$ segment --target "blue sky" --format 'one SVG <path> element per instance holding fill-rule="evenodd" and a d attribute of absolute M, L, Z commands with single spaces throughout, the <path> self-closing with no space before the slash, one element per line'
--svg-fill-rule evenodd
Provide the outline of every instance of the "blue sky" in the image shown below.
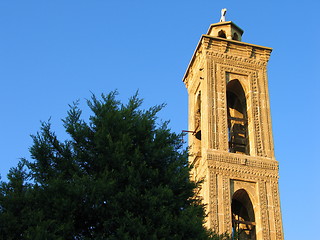
<path fill-rule="evenodd" d="M 65 137 L 61 124 L 61 118 L 65 117 L 69 104 L 79 98 L 84 108 L 86 99 L 90 98 L 92 92 L 98 95 L 117 89 L 120 93 L 119 98 L 125 100 L 139 90 L 141 97 L 145 99 L 144 107 L 167 102 L 167 106 L 159 116 L 164 120 L 171 119 L 171 129 L 178 132 L 187 128 L 187 92 L 182 82 L 182 78 L 201 34 L 205 34 L 210 24 L 219 21 L 221 8 L 228 8 L 227 19 L 234 22 L 244 30 L 243 41 L 274 48 L 268 69 L 271 105 L 276 157 L 280 164 L 280 189 L 284 229 L 286 239 L 314 239 L 320 211 L 317 204 L 320 197 L 317 187 L 320 182 L 318 178 L 319 165 L 320 134 L 319 127 L 315 124 L 320 118 L 318 99 L 320 87 L 318 70 L 320 66 L 319 2 L 310 0 L 300 1 L 190 1 L 184 0 L 164 1 L 59 0 L 51 1 L 29 0 L 0 0 L 0 107 L 1 111 L 0 126 L 0 173 L 4 180 L 10 167 L 15 166 L 21 156 L 30 158 L 28 150 L 32 143 L 30 136 L 39 130 L 40 122 L 50 118 L 54 128 L 61 138 Z M 83 113 L 87 116 L 88 110 Z"/>

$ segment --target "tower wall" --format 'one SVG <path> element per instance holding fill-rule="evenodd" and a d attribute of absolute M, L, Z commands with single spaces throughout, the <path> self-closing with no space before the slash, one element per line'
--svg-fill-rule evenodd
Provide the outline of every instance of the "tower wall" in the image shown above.
<path fill-rule="evenodd" d="M 189 136 L 190 153 L 190 163 L 194 165 L 192 176 L 195 181 L 204 180 L 199 194 L 207 206 L 206 210 L 208 214 L 206 225 L 215 231 L 221 233 L 227 232 L 231 233 L 235 226 L 245 226 L 243 218 L 234 219 L 235 213 L 234 207 L 243 198 L 236 193 L 243 191 L 249 196 L 243 202 L 251 202 L 254 214 L 248 226 L 255 229 L 255 235 L 249 239 L 283 239 L 282 225 L 278 187 L 278 163 L 274 157 L 273 141 L 271 123 L 267 76 L 267 65 L 272 49 L 260 46 L 203 34 L 184 77 L 184 82 L 188 90 L 189 98 L 189 129 L 195 133 Z M 228 119 L 227 94 L 227 84 L 233 80 L 237 80 L 241 85 L 245 95 L 247 116 L 246 125 L 248 133 L 249 149 L 247 154 L 240 152 L 230 152 L 230 123 Z M 212 25 L 208 32 L 214 32 Z M 230 22 L 230 32 L 234 25 Z"/>

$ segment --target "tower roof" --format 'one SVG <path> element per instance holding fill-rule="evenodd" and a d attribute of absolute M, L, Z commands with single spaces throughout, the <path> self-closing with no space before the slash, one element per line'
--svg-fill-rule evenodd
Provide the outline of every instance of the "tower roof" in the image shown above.
<path fill-rule="evenodd" d="M 223 21 L 225 22 L 214 23 L 216 24 L 211 24 L 208 30 L 207 35 L 215 37 L 219 37 L 224 38 L 231 40 L 234 40 L 241 41 L 241 38 L 244 31 L 234 23 L 231 21 Z"/>

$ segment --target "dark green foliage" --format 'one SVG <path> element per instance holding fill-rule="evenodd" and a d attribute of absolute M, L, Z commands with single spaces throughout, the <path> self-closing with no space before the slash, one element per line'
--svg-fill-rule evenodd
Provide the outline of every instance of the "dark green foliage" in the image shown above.
<path fill-rule="evenodd" d="M 141 100 L 134 95 L 125 106 L 115 99 L 116 92 L 112 92 L 99 100 L 94 95 L 88 103 L 92 113 L 88 124 L 81 119 L 81 111 L 76 104 L 72 105 L 63 123 L 70 140 L 60 141 L 51 129 L 50 123 L 43 123 L 40 132 L 33 136 L 33 145 L 30 150 L 33 161 L 22 160 L 17 167 L 12 169 L 8 176 L 8 183 L 2 182 L 0 190 L 0 239 L 65 239 L 148 239 L 209 239 L 209 234 L 203 227 L 204 215 L 203 206 L 194 196 L 195 183 L 189 180 L 189 167 L 187 161 L 187 152 L 181 150 L 181 136 L 171 132 L 167 127 L 167 123 L 157 126 L 156 115 L 163 105 L 153 107 L 148 110 L 140 110 Z"/>

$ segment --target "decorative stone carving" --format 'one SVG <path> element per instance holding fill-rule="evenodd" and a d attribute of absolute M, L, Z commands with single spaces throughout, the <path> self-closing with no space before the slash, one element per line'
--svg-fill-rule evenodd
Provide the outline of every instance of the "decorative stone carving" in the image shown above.
<path fill-rule="evenodd" d="M 216 175 L 214 171 L 210 171 L 210 204 L 209 209 L 211 216 L 211 227 L 213 230 L 213 231 L 217 232 L 219 231 L 218 216 L 218 201 L 217 184 L 217 180 Z"/>
<path fill-rule="evenodd" d="M 265 182 L 260 181 L 262 182 L 259 182 L 259 191 L 260 207 L 262 223 L 262 227 L 263 239 L 270 239 L 269 222 L 268 210 L 267 195 L 265 183 Z"/>
<path fill-rule="evenodd" d="M 255 228 L 257 240 L 283 240 L 282 225 L 278 187 L 278 162 L 274 159 L 272 133 L 267 81 L 267 65 L 272 49 L 270 48 L 241 42 L 241 38 L 237 41 L 231 39 L 232 34 L 236 32 L 242 35 L 242 30 L 230 21 L 211 25 L 207 35 L 202 36 L 186 72 L 184 79 L 189 95 L 189 129 L 193 130 L 201 127 L 201 148 L 191 148 L 190 163 L 194 163 L 193 176 L 195 180 L 206 179 L 199 193 L 207 206 L 208 218 L 207 226 L 220 233 L 231 232 L 233 223 L 231 203 L 234 194 L 237 189 L 241 188 L 248 193 L 255 212 Z M 227 97 L 227 84 L 236 79 L 242 86 L 246 102 L 246 107 L 249 142 L 249 155 L 239 152 L 233 153 L 229 151 L 229 134 L 227 110 L 227 103 L 231 99 Z M 201 90 L 201 115 L 197 115 L 195 108 L 196 102 L 196 96 Z M 214 36 L 221 29 L 228 29 L 228 39 Z M 190 134 L 189 145 L 194 147 L 195 137 Z"/>
<path fill-rule="evenodd" d="M 276 235 L 277 239 L 282 239 L 282 223 L 280 207 L 280 202 L 278 188 L 278 183 L 276 182 L 272 182 L 272 192 L 273 196 L 274 214 L 275 218 L 274 218 L 276 229 Z"/>
<path fill-rule="evenodd" d="M 223 195 L 224 213 L 224 230 L 227 231 L 232 227 L 231 222 L 231 207 L 230 190 L 230 181 L 227 177 L 223 177 Z"/>

